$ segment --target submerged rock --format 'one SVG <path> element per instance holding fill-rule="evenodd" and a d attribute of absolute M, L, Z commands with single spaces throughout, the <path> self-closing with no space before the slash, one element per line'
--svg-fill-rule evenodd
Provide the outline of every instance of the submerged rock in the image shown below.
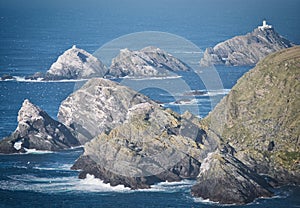
<path fill-rule="evenodd" d="M 28 76 L 25 77 L 26 80 L 40 80 L 38 79 L 42 80 L 46 77 L 45 76 L 42 72 L 37 72 L 32 75 Z"/>
<path fill-rule="evenodd" d="M 225 41 L 218 44 L 212 48 L 208 48 L 206 49 L 203 57 L 200 62 L 201 66 L 220 65 L 236 66 L 255 65 L 259 61 L 263 59 L 267 55 L 285 48 L 292 47 L 294 44 L 289 41 L 278 34 L 273 27 L 267 25 L 259 27 L 250 33 L 243 36 L 237 36 Z"/>
<path fill-rule="evenodd" d="M 261 174 L 267 174 L 277 181 L 279 185 L 296 184 L 300 185 L 300 113 L 299 109 L 300 103 L 299 95 L 300 89 L 300 47 L 297 46 L 274 53 L 258 63 L 256 67 L 248 72 L 238 80 L 237 84 L 232 89 L 221 101 L 215 108 L 202 122 L 209 129 L 236 149 L 236 157 L 251 168 Z"/>
<path fill-rule="evenodd" d="M 15 77 L 11 76 L 13 75 L 8 75 L 6 74 L 2 76 L 1 79 L 2 81 L 11 80 L 15 80 Z"/>
<path fill-rule="evenodd" d="M 228 153 L 222 153 L 218 151 L 213 153 L 209 153 L 208 157 L 204 160 L 201 166 L 197 184 L 193 186 L 191 191 L 193 196 L 200 197 L 203 199 L 208 199 L 214 202 L 218 202 L 222 204 L 242 204 L 249 203 L 253 201 L 259 197 L 270 197 L 273 195 L 272 191 L 272 187 L 266 182 L 264 178 L 253 171 L 239 160 L 232 155 Z"/>
<path fill-rule="evenodd" d="M 115 77 L 123 77 L 127 76 L 132 77 L 141 77 L 162 76 L 166 76 L 170 75 L 170 72 L 179 71 L 186 71 L 190 70 L 189 66 L 188 66 L 180 60 L 176 58 L 170 54 L 156 47 L 151 46 L 142 49 L 138 51 L 132 51 L 128 49 L 122 49 L 117 57 L 113 59 L 108 74 Z"/>
<path fill-rule="evenodd" d="M 29 100 L 25 100 L 18 114 L 18 125 L 15 131 L 8 137 L 0 141 L 0 153 L 9 154 L 11 153 L 26 152 L 26 149 L 46 150 L 53 151 L 61 150 L 80 145 L 78 141 L 72 134 L 68 128 L 61 123 L 54 120 L 44 111 L 30 102 Z"/>
<path fill-rule="evenodd" d="M 50 69 L 47 71 L 44 79 L 47 80 L 76 79 L 86 79 L 94 77 L 103 77 L 107 71 L 107 70 L 103 63 L 91 54 L 82 49 L 77 48 L 75 45 L 70 49 L 66 50 L 62 55 L 58 57 L 57 61 L 51 65 Z"/>

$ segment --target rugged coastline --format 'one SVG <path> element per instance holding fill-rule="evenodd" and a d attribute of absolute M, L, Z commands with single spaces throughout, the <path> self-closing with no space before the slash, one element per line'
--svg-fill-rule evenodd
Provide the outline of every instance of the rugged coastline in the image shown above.
<path fill-rule="evenodd" d="M 0 151 L 5 154 L 23 152 L 27 149 L 35 149 L 56 151 L 84 144 L 84 153 L 75 163 L 72 168 L 80 171 L 79 177 L 84 179 L 88 173 L 112 185 L 123 185 L 132 189 L 145 189 L 158 182 L 169 181 L 179 181 L 183 179 L 197 179 L 197 183 L 192 189 L 192 195 L 227 204 L 243 204 L 251 202 L 259 197 L 269 197 L 273 195 L 272 187 L 293 184 L 300 185 L 299 158 L 299 124 L 298 100 L 299 84 L 299 47 L 293 47 L 270 55 L 259 63 L 256 67 L 245 74 L 207 117 L 201 120 L 187 112 L 181 115 L 161 106 L 147 97 L 129 88 L 109 80 L 101 78 L 93 78 L 63 101 L 58 114 L 59 122 L 53 120 L 46 113 L 26 99 L 19 112 L 17 128 L 13 134 L 0 142 Z M 266 174 L 272 183 L 264 177 Z"/>

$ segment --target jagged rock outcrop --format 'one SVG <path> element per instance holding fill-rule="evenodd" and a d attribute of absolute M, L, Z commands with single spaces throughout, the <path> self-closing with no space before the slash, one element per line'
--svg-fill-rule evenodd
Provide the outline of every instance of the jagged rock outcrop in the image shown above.
<path fill-rule="evenodd" d="M 70 49 L 66 50 L 61 56 L 59 56 L 56 62 L 52 64 L 50 68 L 46 73 L 44 80 L 51 80 L 72 79 L 85 79 L 95 77 L 103 77 L 107 71 L 107 70 L 103 63 L 91 54 L 82 49 L 77 48 L 75 45 Z"/>
<path fill-rule="evenodd" d="M 149 98 L 129 88 L 107 79 L 95 78 L 90 80 L 79 89 L 69 96 L 61 103 L 58 114 L 58 120 L 77 132 L 77 136 L 81 142 L 83 144 L 103 132 L 108 132 L 118 125 L 122 124 L 126 119 L 129 109 L 138 104 L 143 103 L 150 103 L 155 104 Z"/>
<path fill-rule="evenodd" d="M 272 191 L 272 187 L 266 182 L 264 178 L 249 168 L 239 160 L 232 155 L 228 153 L 221 153 L 219 150 L 213 153 L 209 153 L 207 158 L 203 162 L 201 166 L 197 184 L 193 186 L 191 191 L 194 196 L 199 197 L 203 199 L 208 199 L 214 202 L 218 202 L 222 204 L 244 204 L 249 203 L 253 201 L 259 197 L 270 197 L 273 195 Z"/>
<path fill-rule="evenodd" d="M 201 66 L 219 65 L 238 66 L 254 65 L 268 55 L 279 50 L 293 46 L 294 44 L 289 41 L 278 34 L 274 29 L 274 28 L 268 25 L 262 26 L 247 34 L 243 36 L 237 36 L 225 41 L 218 44 L 212 48 L 207 48 L 204 53 L 204 55 L 200 62 Z"/>
<path fill-rule="evenodd" d="M 188 66 L 180 60 L 176 58 L 170 54 L 158 48 L 151 46 L 142 49 L 138 51 L 132 51 L 128 49 L 124 49 L 120 50 L 120 54 L 112 60 L 112 63 L 109 70 L 108 75 L 115 77 L 123 77 L 127 76 L 134 77 L 139 77 L 166 76 L 170 75 L 170 72 L 179 71 L 185 71 L 190 70 L 189 66 Z"/>
<path fill-rule="evenodd" d="M 199 172 L 201 160 L 205 158 L 208 152 L 214 151 L 218 144 L 214 141 L 207 137 L 205 132 L 199 126 L 199 120 L 194 116 L 187 112 L 181 116 L 177 114 L 169 109 L 165 109 L 145 96 L 129 88 L 108 80 L 100 78 L 95 78 L 90 80 L 81 88 L 68 97 L 61 105 L 58 116 L 62 122 L 71 127 L 75 130 L 82 143 L 86 143 L 84 149 L 84 153 L 74 164 L 73 169 L 81 169 L 80 178 L 85 178 L 86 174 L 91 174 L 107 183 L 114 185 L 122 184 L 134 189 L 139 188 L 149 188 L 152 184 L 166 180 L 171 181 L 176 181 L 186 178 L 196 178 Z"/>
<path fill-rule="evenodd" d="M 237 152 L 235 156 L 253 170 L 261 174 L 267 174 L 277 181 L 278 185 L 295 184 L 300 184 L 300 113 L 299 109 L 300 103 L 300 47 L 297 46 L 274 53 L 258 63 L 256 67 L 248 72 L 242 77 L 238 81 L 229 93 L 202 122 L 204 126 L 220 138 L 234 147 Z"/>
<path fill-rule="evenodd" d="M 54 120 L 44 111 L 30 102 L 29 100 L 25 100 L 18 114 L 18 125 L 15 131 L 9 136 L 0 141 L 0 153 L 8 154 L 13 153 L 26 152 L 26 149 L 46 150 L 53 151 L 61 150 L 80 145 L 78 141 L 72 134 L 68 128 L 61 123 Z"/>
<path fill-rule="evenodd" d="M 122 184 L 133 189 L 142 188 L 148 188 L 155 183 L 165 181 L 178 181 L 184 179 L 195 179 L 199 173 L 199 168 L 202 160 L 206 157 L 207 153 L 212 151 L 216 148 L 217 143 L 206 136 L 206 133 L 193 121 L 194 117 L 187 114 L 181 116 L 173 112 L 169 109 L 166 110 L 155 103 L 146 102 L 137 104 L 129 108 L 124 123 L 111 130 L 109 133 L 103 133 L 87 143 L 84 148 L 84 153 L 76 162 L 72 168 L 81 170 L 79 178 L 85 178 L 87 174 L 92 174 L 107 183 L 114 185 Z"/>

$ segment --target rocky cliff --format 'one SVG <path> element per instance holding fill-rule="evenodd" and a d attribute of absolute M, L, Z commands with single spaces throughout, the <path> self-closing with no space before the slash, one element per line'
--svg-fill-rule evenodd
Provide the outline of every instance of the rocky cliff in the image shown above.
<path fill-rule="evenodd" d="M 138 51 L 132 51 L 128 49 L 122 49 L 117 57 L 113 59 L 108 74 L 115 77 L 124 77 L 126 76 L 135 77 L 164 76 L 168 76 L 173 71 L 186 71 L 190 69 L 187 65 L 180 60 L 176 58 L 170 54 L 158 48 L 149 46 Z"/>
<path fill-rule="evenodd" d="M 5 153 L 5 154 L 22 152 L 26 152 L 26 149 L 46 150 L 55 151 L 65 149 L 76 146 L 81 145 L 78 141 L 72 134 L 68 128 L 67 128 L 61 123 L 54 120 L 44 111 L 30 102 L 29 100 L 25 100 L 18 114 L 18 125 L 15 131 L 8 137 L 0 141 L 0 153 Z"/>
<path fill-rule="evenodd" d="M 58 114 L 58 120 L 68 126 L 74 129 L 77 133 L 77 135 L 82 144 L 97 136 L 103 132 L 108 132 L 115 127 L 123 123 L 126 119 L 127 114 L 130 108 L 141 103 L 150 103 L 155 104 L 149 98 L 127 87 L 118 84 L 109 80 L 100 78 L 95 78 L 90 80 L 82 87 L 69 96 L 61 103 Z"/>
<path fill-rule="evenodd" d="M 68 97 L 61 105 L 58 116 L 61 121 L 75 130 L 82 143 L 87 142 L 84 147 L 84 153 L 74 164 L 73 169 L 81 169 L 80 178 L 84 178 L 88 174 L 92 174 L 101 179 L 106 183 L 113 185 L 123 184 L 134 189 L 139 188 L 149 188 L 153 183 L 164 181 L 176 181 L 186 178 L 196 178 L 199 172 L 199 168 L 202 160 L 206 157 L 207 153 L 213 151 L 217 147 L 217 143 L 206 136 L 206 134 L 199 126 L 199 120 L 188 112 L 181 116 L 177 114 L 169 109 L 165 109 L 145 96 L 129 88 L 108 80 L 100 78 L 95 78 L 90 80 L 81 88 Z"/>
<path fill-rule="evenodd" d="M 51 65 L 50 69 L 46 73 L 44 79 L 47 80 L 73 79 L 85 79 L 95 77 L 103 77 L 107 71 L 106 67 L 102 64 L 100 60 L 99 60 L 91 54 L 82 49 L 77 48 L 75 45 L 70 49 L 66 50 L 62 55 L 58 57 L 57 61 Z"/>
<path fill-rule="evenodd" d="M 264 178 L 252 170 L 228 152 L 223 152 L 215 151 L 217 152 L 210 153 L 206 159 L 201 163 L 200 173 L 198 177 L 198 183 L 194 186 L 193 186 L 191 191 L 194 196 L 199 197 L 223 204 L 242 204 L 249 203 L 260 197 L 270 197 L 273 195 L 272 188 L 265 180 Z"/>
<path fill-rule="evenodd" d="M 293 44 L 289 41 L 278 34 L 273 27 L 260 27 L 249 33 L 245 35 L 241 36 L 237 36 L 225 41 L 218 44 L 212 48 L 207 48 L 204 53 L 204 55 L 200 62 L 201 66 L 220 65 L 236 66 L 255 65 L 259 61 L 263 59 L 267 55 L 280 50 L 286 48 L 293 46 Z"/>
<path fill-rule="evenodd" d="M 80 178 L 85 178 L 87 174 L 92 174 L 107 183 L 114 185 L 122 184 L 133 189 L 142 188 L 148 188 L 155 183 L 166 181 L 178 181 L 184 179 L 195 179 L 199 173 L 199 168 L 202 160 L 206 157 L 207 153 L 213 151 L 217 145 L 214 141 L 207 137 L 206 133 L 201 129 L 198 126 L 188 114 L 181 116 L 168 109 L 166 110 L 154 103 L 150 103 L 146 102 L 135 105 L 129 108 L 124 123 L 111 130 L 109 133 L 103 133 L 93 139 L 84 146 L 84 153 L 76 162 L 72 168 L 81 170 Z"/>
<path fill-rule="evenodd" d="M 280 51 L 267 57 L 263 61 L 259 62 L 255 68 L 251 70 L 238 80 L 237 84 L 232 89 L 229 93 L 202 122 L 216 135 L 224 142 L 227 142 L 235 148 L 237 158 L 242 161 L 253 170 L 261 174 L 266 174 L 270 176 L 280 184 L 300 184 L 300 113 L 299 109 L 300 103 L 300 47 L 292 47 L 292 48 Z M 210 125 L 213 121 L 214 125 Z"/>

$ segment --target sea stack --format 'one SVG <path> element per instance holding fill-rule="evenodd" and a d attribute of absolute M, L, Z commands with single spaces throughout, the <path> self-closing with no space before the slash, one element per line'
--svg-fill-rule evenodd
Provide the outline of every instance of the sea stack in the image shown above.
<path fill-rule="evenodd" d="M 208 48 L 206 49 L 203 57 L 200 62 L 200 65 L 204 67 L 206 66 L 215 65 L 238 66 L 253 66 L 269 54 L 273 53 L 282 49 L 288 48 L 294 46 L 294 44 L 288 40 L 279 35 L 275 30 L 273 26 L 267 24 L 264 19 L 262 26 L 258 26 L 254 31 L 242 36 L 237 36 L 225 41 L 218 44 L 212 48 Z"/>
<path fill-rule="evenodd" d="M 66 50 L 61 56 L 59 56 L 56 62 L 52 64 L 50 68 L 46 73 L 44 80 L 52 80 L 73 79 L 88 79 L 94 77 L 103 77 L 107 71 L 107 70 L 103 63 L 91 54 L 86 51 L 82 49 L 77 48 L 75 44 L 71 49 Z"/>
<path fill-rule="evenodd" d="M 153 46 L 149 46 L 137 51 L 133 51 L 126 48 L 121 50 L 118 56 L 113 59 L 109 70 L 108 75 L 115 77 L 123 77 L 127 76 L 132 77 L 160 77 L 167 76 L 171 75 L 171 72 L 182 71 L 186 71 L 190 70 L 189 66 L 188 66 L 183 62 L 165 51 L 159 48 Z"/>
<path fill-rule="evenodd" d="M 15 131 L 9 136 L 0 141 L 0 153 L 8 154 L 13 153 L 23 153 L 27 151 L 27 149 L 45 150 L 50 151 L 56 151 L 73 147 L 81 145 L 78 141 L 73 135 L 69 129 L 61 123 L 54 120 L 44 111 L 30 102 L 27 98 L 23 103 L 21 108 L 18 114 L 18 125 Z"/>

